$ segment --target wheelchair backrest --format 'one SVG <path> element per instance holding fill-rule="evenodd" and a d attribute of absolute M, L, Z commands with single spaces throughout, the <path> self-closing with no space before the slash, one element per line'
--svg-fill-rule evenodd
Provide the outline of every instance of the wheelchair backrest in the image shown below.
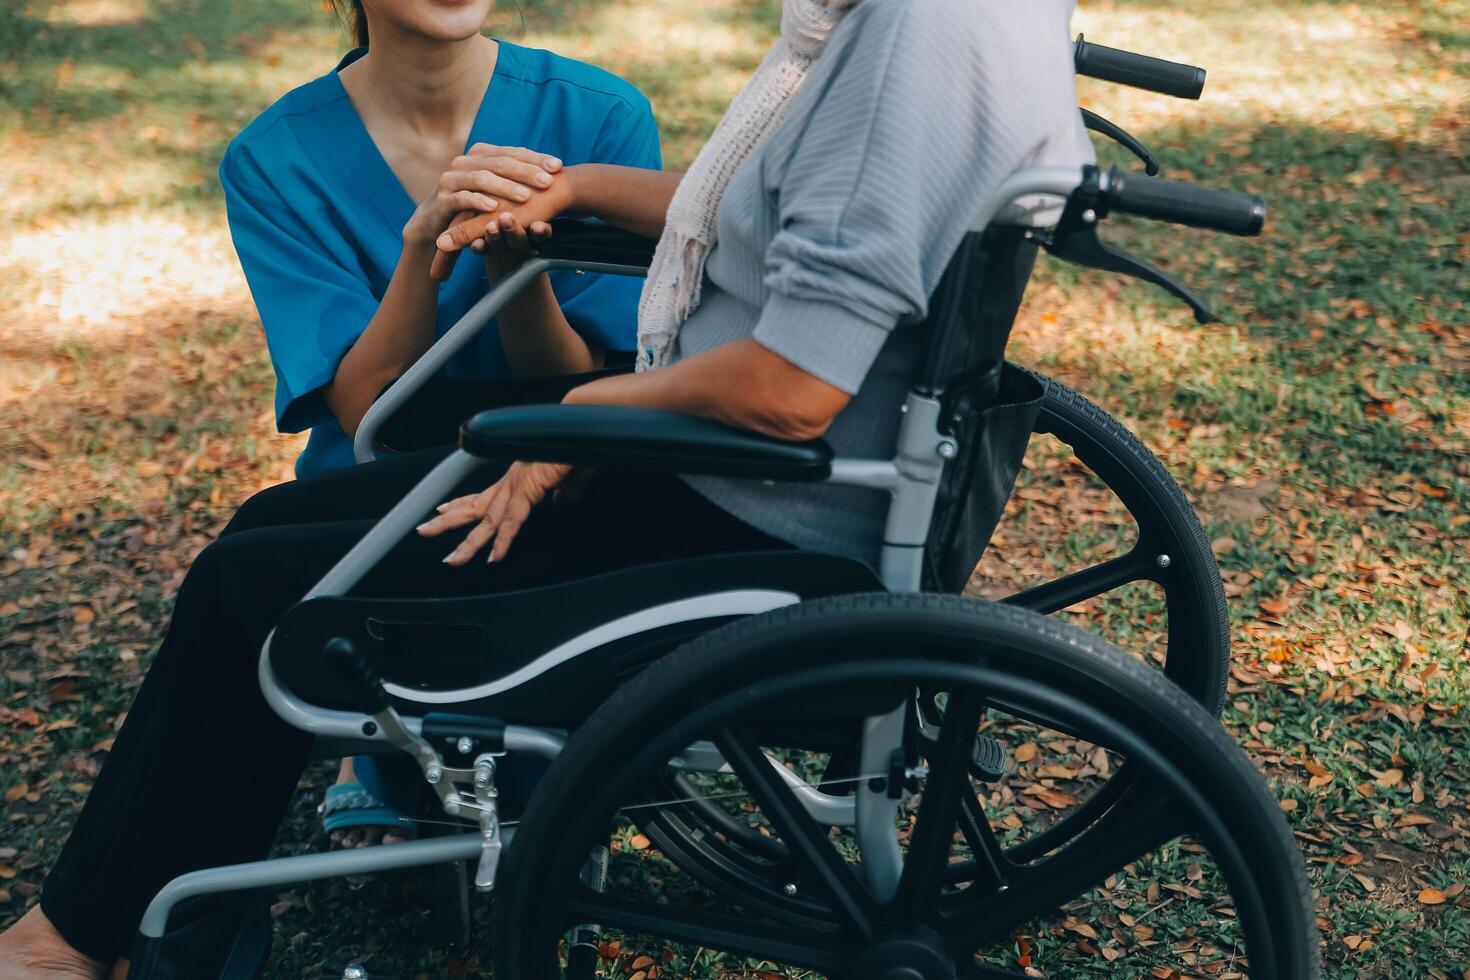
<path fill-rule="evenodd" d="M 953 255 L 929 304 L 927 349 L 913 384 L 916 393 L 941 400 L 940 433 L 952 437 L 958 453 L 944 468 L 931 520 L 925 553 L 924 588 L 949 592 L 962 591 L 1001 516 L 1020 467 L 1043 392 L 1034 376 L 1005 364 L 1005 349 L 1039 249 L 1023 227 L 997 225 L 967 235 Z"/>

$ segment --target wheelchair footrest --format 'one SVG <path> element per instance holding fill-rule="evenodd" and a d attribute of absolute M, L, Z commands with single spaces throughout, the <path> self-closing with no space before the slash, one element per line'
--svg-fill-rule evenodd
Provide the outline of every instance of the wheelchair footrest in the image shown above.
<path fill-rule="evenodd" d="M 982 735 L 976 737 L 971 759 L 971 772 L 974 777 L 985 782 L 995 782 L 1004 776 L 1008 766 L 1008 756 L 1002 744 L 992 737 Z"/>

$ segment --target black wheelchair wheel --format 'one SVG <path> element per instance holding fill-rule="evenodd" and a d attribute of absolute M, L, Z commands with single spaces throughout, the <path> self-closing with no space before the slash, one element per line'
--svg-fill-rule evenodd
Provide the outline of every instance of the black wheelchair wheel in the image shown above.
<path fill-rule="evenodd" d="M 1031 587 L 1001 600 L 1048 615 L 1143 580 L 1156 583 L 1163 589 L 1168 629 L 1164 673 L 1216 716 L 1223 707 L 1230 659 L 1229 620 L 1219 570 L 1208 539 L 1185 495 L 1158 459 L 1122 424 L 1090 400 L 1058 381 L 1036 374 L 1046 391 L 1032 440 L 1054 438 L 1069 447 L 1083 466 L 1123 504 L 1137 532 L 1128 553 Z M 730 821 L 718 807 L 696 804 L 681 808 L 652 810 L 639 815 L 640 828 L 667 853 L 720 879 L 720 887 L 735 888 L 768 872 L 762 860 L 780 845 Z M 1086 805 L 1023 845 L 1019 854 L 1032 858 L 1074 835 L 1115 802 L 1128 784 L 1126 771 L 1090 794 Z M 690 795 L 686 777 L 669 771 L 646 787 L 650 801 Z M 800 916 L 802 903 L 780 902 L 780 914 Z M 757 889 L 750 893 L 755 902 L 769 890 Z"/>
<path fill-rule="evenodd" d="M 1047 389 L 1034 429 L 1033 440 L 1050 436 L 1071 448 L 1078 461 L 1124 505 L 1137 531 L 1132 547 L 1124 554 L 1027 588 L 1001 601 L 1049 614 L 1145 580 L 1156 583 L 1164 592 L 1167 626 L 1164 673 L 1217 717 L 1223 706 L 1230 662 L 1229 617 L 1219 570 L 1208 538 L 1187 498 L 1163 465 L 1129 429 L 1090 400 L 1060 382 L 1033 372 Z"/>
<path fill-rule="evenodd" d="M 537 788 L 505 857 L 495 909 L 495 975 L 530 980 L 563 975 L 564 936 L 577 923 L 595 922 L 623 937 L 623 947 L 668 952 L 690 977 L 701 973 L 674 950 L 697 947 L 854 980 L 1023 976 L 1002 954 L 1015 930 L 1079 899 L 1105 879 L 1153 861 L 1177 861 L 1184 852 L 1209 870 L 1191 876 L 1200 899 L 1199 921 L 1222 928 L 1232 961 L 1260 979 L 1317 976 L 1315 915 L 1301 859 L 1280 809 L 1249 761 L 1208 713 L 1160 673 L 1086 633 L 1026 610 L 957 596 L 865 595 L 816 601 L 737 621 L 687 644 L 620 688 L 580 729 Z M 824 761 L 800 755 L 813 725 L 839 730 L 879 710 L 908 703 L 919 689 L 932 694 L 939 724 L 929 740 L 915 740 L 904 767 L 857 775 L 879 791 L 901 779 L 911 792 L 896 816 L 904 863 L 891 895 L 875 895 L 843 831 L 815 820 L 766 756 L 820 777 Z M 621 813 L 648 806 L 647 789 L 690 744 L 707 739 L 717 745 L 730 768 L 723 791 L 700 791 L 745 826 L 781 844 L 780 856 L 751 854 L 749 888 L 767 892 L 753 903 L 749 889 L 697 888 L 708 877 L 642 841 L 617 851 L 603 891 L 582 884 L 582 861 Z M 1004 741 L 1080 746 L 1126 760 L 1127 785 L 1102 812 L 1040 856 L 1020 852 L 985 785 L 972 780 L 969 761 L 978 730 Z M 1118 957 L 1109 969 L 1134 976 L 1147 970 Z M 1151 947 L 1123 949 L 1123 956 L 1152 957 Z"/>

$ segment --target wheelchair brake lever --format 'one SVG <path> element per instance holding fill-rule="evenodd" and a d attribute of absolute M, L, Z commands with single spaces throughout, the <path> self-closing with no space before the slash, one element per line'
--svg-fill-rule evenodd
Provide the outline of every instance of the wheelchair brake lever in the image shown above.
<path fill-rule="evenodd" d="M 1161 168 L 1159 161 L 1142 142 L 1121 127 L 1107 119 L 1085 108 L 1080 108 L 1085 127 L 1102 135 L 1118 143 L 1138 157 L 1143 162 L 1147 176 L 1156 176 Z"/>
<path fill-rule="evenodd" d="M 426 740 L 410 731 L 394 708 L 375 667 L 350 639 L 337 637 L 328 641 L 323 650 L 326 661 L 337 673 L 345 694 L 358 710 L 371 717 L 370 725 L 381 731 L 384 739 L 413 757 L 443 805 L 446 813 L 457 816 L 459 795 L 451 779 L 445 779 L 446 769 L 439 755 Z"/>
<path fill-rule="evenodd" d="M 1116 272 L 1157 285 L 1191 307 L 1197 323 L 1205 324 L 1214 320 L 1213 312 L 1199 295 L 1187 286 L 1143 258 L 1101 240 L 1094 227 L 1073 232 L 1064 238 L 1045 245 L 1050 253 L 1070 263 L 1101 270 Z"/>
<path fill-rule="evenodd" d="M 1213 312 L 1201 297 L 1186 285 L 1145 259 L 1102 241 L 1097 233 L 1097 223 L 1108 214 L 1105 200 L 1098 184 L 1098 169 L 1090 166 L 1087 179 L 1069 197 L 1058 224 L 1049 237 L 1038 234 L 1031 235 L 1056 257 L 1080 266 L 1119 273 L 1157 285 L 1189 306 L 1197 322 L 1205 325 L 1214 319 Z"/>

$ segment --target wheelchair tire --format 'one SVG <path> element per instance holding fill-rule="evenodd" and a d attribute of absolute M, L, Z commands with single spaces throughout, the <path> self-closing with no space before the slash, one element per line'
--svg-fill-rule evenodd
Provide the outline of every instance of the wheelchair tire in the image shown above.
<path fill-rule="evenodd" d="M 1133 581 L 1154 580 L 1166 594 L 1168 637 L 1164 673 L 1217 716 L 1223 707 L 1230 663 L 1230 623 L 1219 569 L 1208 537 L 1183 492 L 1166 468 L 1128 428 L 1087 398 L 1062 383 L 1033 371 L 1047 390 L 1034 429 L 1035 435 L 1050 435 L 1072 448 L 1077 458 L 1123 503 L 1138 528 L 1138 540 L 1126 556 L 1004 598 L 1004 602 L 1047 614 Z M 1100 569 L 1095 584 L 1080 577 Z"/>
<path fill-rule="evenodd" d="M 1079 629 L 1020 608 L 954 596 L 869 594 L 814 601 L 739 620 L 684 645 L 618 689 L 578 730 L 534 794 L 505 856 L 494 907 L 495 976 L 525 980 L 561 976 L 557 949 L 564 931 L 579 921 L 795 966 L 846 979 L 1022 976 L 974 963 L 975 948 L 1009 941 L 1014 928 L 1059 908 L 1132 860 L 1185 833 L 1206 847 L 1229 891 L 1253 977 L 1298 980 L 1319 975 L 1315 912 L 1300 853 L 1276 801 L 1244 753 L 1200 705 L 1157 671 Z M 765 767 L 752 761 L 776 741 L 756 742 L 748 723 L 783 708 L 816 703 L 814 690 L 831 685 L 884 691 L 944 687 L 957 721 L 929 759 L 907 853 L 919 854 L 909 889 L 907 866 L 893 900 L 879 902 L 816 823 Z M 582 856 L 605 835 L 611 820 L 686 744 L 715 737 L 737 774 L 781 837 L 793 842 L 791 864 L 775 881 L 801 881 L 802 903 L 780 913 L 781 887 L 759 903 L 698 867 L 679 866 L 739 914 L 710 914 L 663 895 L 645 902 L 579 885 Z M 1052 848 L 1044 860 L 1013 862 L 983 820 L 998 876 L 973 875 L 956 887 L 944 871 L 974 788 L 965 765 L 945 765 L 969 751 L 967 727 L 1001 709 L 1027 721 L 1057 722 L 1123 754 L 1133 775 L 1126 790 L 1073 840 Z"/>
<path fill-rule="evenodd" d="M 1166 468 L 1127 427 L 1080 393 L 1053 379 L 1032 371 L 1046 391 L 1032 437 L 1053 437 L 1071 448 L 1079 461 L 1124 504 L 1139 532 L 1131 552 L 1112 564 L 1125 572 L 1104 582 L 1110 589 L 1141 578 L 1157 582 L 1165 592 L 1168 631 L 1164 673 L 1217 717 L 1223 707 L 1230 663 L 1230 624 L 1220 573 L 1206 533 L 1183 492 Z M 719 868 L 728 882 L 759 871 L 759 855 L 770 850 L 770 843 L 734 825 L 707 806 L 700 812 L 660 812 L 640 822 L 641 828 L 665 852 L 712 871 Z M 1067 839 L 1112 804 L 1127 785 L 1124 777 L 1093 794 L 1086 809 L 1072 813 L 1046 834 L 1029 842 L 1021 856 L 1041 856 L 1054 841 Z M 1042 584 L 1001 600 L 1047 614 L 1108 590 L 1091 588 L 1073 589 L 1063 579 Z M 649 788 L 651 800 L 680 794 L 669 782 Z M 1158 555 L 1171 556 L 1167 567 L 1159 567 Z M 788 904 L 780 914 L 796 914 Z"/>

